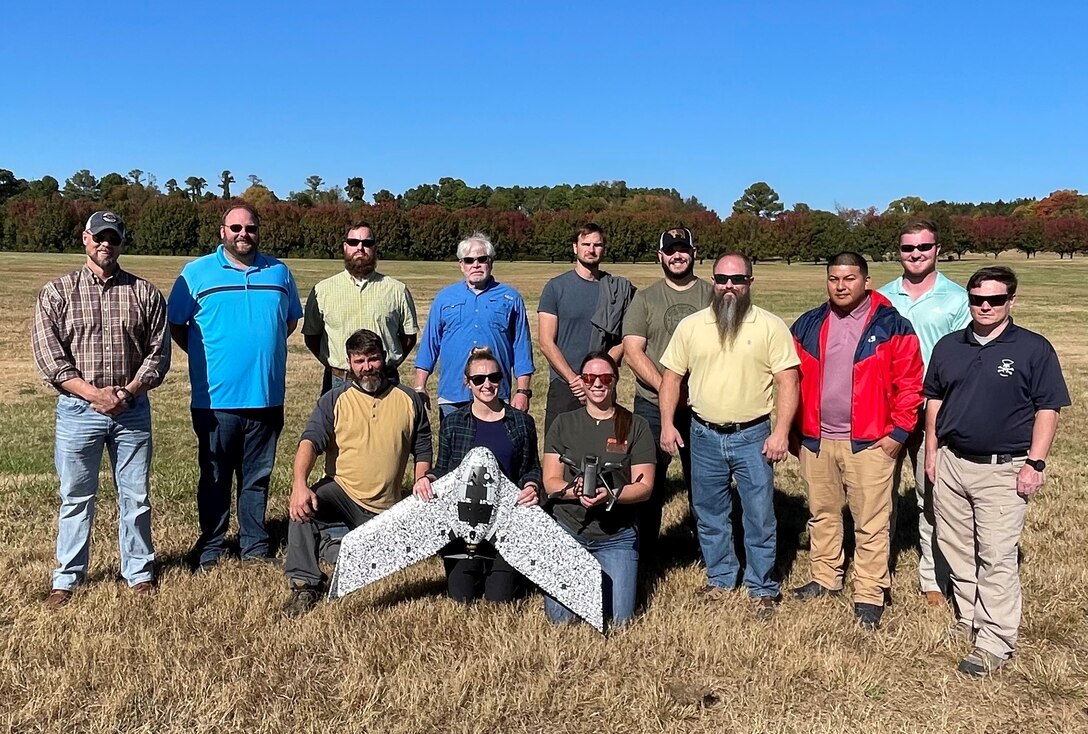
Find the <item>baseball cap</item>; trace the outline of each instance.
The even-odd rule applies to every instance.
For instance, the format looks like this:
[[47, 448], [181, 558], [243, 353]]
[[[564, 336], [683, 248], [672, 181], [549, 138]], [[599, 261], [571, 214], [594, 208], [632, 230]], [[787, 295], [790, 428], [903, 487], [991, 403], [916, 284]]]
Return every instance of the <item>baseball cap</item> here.
[[[669, 247], [693, 247], [690, 230], [684, 228], [677, 228], [673, 230], [664, 232], [661, 236], [659, 244], [659, 250], [663, 250]], [[680, 232], [676, 235], [672, 232]]]
[[88, 220], [85, 229], [93, 235], [96, 235], [107, 229], [113, 229], [123, 240], [126, 234], [124, 222], [119, 216], [112, 212], [108, 211], [96, 211]]

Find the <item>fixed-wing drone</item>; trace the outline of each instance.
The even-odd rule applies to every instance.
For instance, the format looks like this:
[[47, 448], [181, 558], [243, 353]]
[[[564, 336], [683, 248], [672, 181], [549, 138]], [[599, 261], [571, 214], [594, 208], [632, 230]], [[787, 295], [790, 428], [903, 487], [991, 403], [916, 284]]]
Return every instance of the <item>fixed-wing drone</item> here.
[[342, 597], [435, 554], [453, 539], [464, 539], [470, 555], [481, 541], [489, 541], [512, 567], [598, 630], [603, 632], [602, 570], [596, 559], [539, 507], [516, 505], [519, 488], [503, 475], [493, 454], [484, 447], [473, 448], [456, 469], [431, 485], [435, 497], [428, 502], [410, 496], [344, 536], [329, 590], [330, 599]]

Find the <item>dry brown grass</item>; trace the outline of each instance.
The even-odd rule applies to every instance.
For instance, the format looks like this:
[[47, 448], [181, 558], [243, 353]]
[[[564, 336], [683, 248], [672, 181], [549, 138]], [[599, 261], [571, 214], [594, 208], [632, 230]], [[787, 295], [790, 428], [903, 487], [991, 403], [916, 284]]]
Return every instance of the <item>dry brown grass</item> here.
[[[181, 560], [195, 537], [195, 442], [188, 422], [186, 364], [179, 353], [167, 383], [155, 392], [154, 531], [161, 564], [162, 591], [153, 599], [137, 599], [117, 580], [116, 505], [108, 480], [101, 492], [91, 577], [69, 607], [51, 614], [42, 607], [52, 563], [56, 503], [52, 461], [52, 397], [38, 383], [29, 358], [29, 322], [35, 292], [45, 280], [77, 264], [76, 257], [0, 254], [5, 283], [0, 298], [11, 327], [0, 334], [0, 426], [0, 575], [0, 727], [16, 731], [350, 731], [673, 732], [1065, 732], [1088, 731], [1088, 573], [1086, 569], [1088, 478], [1082, 456], [1087, 437], [1088, 356], [1081, 338], [1088, 314], [1088, 262], [1014, 261], [1024, 279], [1018, 320], [1047, 334], [1058, 347], [1075, 404], [1065, 413], [1043, 493], [1031, 506], [1024, 541], [1025, 610], [1021, 646], [1013, 664], [990, 681], [967, 681], [953, 671], [966, 647], [945, 637], [949, 613], [927, 609], [916, 595], [916, 553], [904, 551], [894, 582], [895, 601], [880, 632], [865, 635], [853, 625], [847, 601], [786, 602], [771, 623], [757, 623], [741, 595], [711, 607], [692, 598], [705, 579], [682, 523], [686, 502], [678, 495], [667, 508], [665, 528], [673, 555], [658, 572], [645, 609], [630, 627], [604, 639], [586, 626], [559, 628], [546, 623], [538, 597], [510, 606], [461, 607], [443, 598], [439, 563], [428, 562], [339, 602], [324, 604], [299, 622], [280, 619], [285, 583], [275, 570], [227, 563], [208, 577], [191, 577]], [[316, 394], [319, 371], [296, 334], [290, 344], [287, 425], [274, 478], [270, 515], [281, 534], [293, 447]], [[758, 267], [755, 298], [789, 320], [821, 299], [822, 269], [806, 265]], [[782, 561], [788, 586], [807, 581], [803, 501], [795, 460], [779, 468]], [[458, 275], [452, 264], [388, 263], [382, 269], [409, 282], [424, 317], [435, 290]], [[501, 263], [497, 274], [521, 289], [532, 310], [544, 282], [564, 266]], [[168, 290], [183, 260], [129, 257], [127, 266]], [[336, 262], [292, 261], [302, 291], [339, 267]], [[658, 276], [652, 265], [614, 267], [643, 285]], [[980, 261], [944, 266], [960, 282]], [[894, 266], [874, 267], [876, 284], [891, 278]], [[631, 379], [624, 375], [624, 399], [630, 401]]]

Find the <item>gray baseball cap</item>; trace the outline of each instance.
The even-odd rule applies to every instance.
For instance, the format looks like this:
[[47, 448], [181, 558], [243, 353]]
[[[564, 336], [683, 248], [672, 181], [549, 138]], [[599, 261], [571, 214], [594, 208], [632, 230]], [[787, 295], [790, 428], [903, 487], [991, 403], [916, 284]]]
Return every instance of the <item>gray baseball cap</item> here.
[[97, 211], [87, 221], [86, 228], [92, 235], [96, 235], [107, 229], [112, 229], [124, 240], [126, 232], [124, 223], [121, 217], [110, 211]]

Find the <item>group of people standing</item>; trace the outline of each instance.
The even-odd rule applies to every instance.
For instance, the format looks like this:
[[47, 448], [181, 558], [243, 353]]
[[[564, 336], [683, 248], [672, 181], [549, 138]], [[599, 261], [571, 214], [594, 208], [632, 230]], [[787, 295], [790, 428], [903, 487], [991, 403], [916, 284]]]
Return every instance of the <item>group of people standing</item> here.
[[[535, 421], [528, 415], [535, 369], [526, 304], [517, 290], [494, 279], [495, 247], [479, 232], [459, 243], [456, 254], [463, 279], [437, 293], [421, 335], [411, 294], [404, 284], [377, 271], [378, 245], [366, 221], [350, 226], [343, 241], [344, 270], [314, 286], [303, 309], [290, 269], [259, 251], [260, 215], [244, 203], [225, 211], [217, 251], [186, 264], [168, 298], [118, 265], [126, 229], [115, 213], [97, 212], [86, 222], [84, 267], [47, 283], [39, 294], [31, 339], [41, 377], [58, 391], [55, 450], [61, 500], [56, 569], [46, 605], [62, 607], [85, 576], [102, 450], [109, 450], [119, 497], [122, 575], [137, 594], [155, 593], [148, 484], [152, 442], [147, 391], [161, 384], [170, 364], [170, 341], [188, 353], [192, 423], [198, 446], [197, 504], [201, 531], [192, 551], [194, 571], [209, 572], [229, 553], [226, 538], [235, 477], [240, 557], [246, 562], [273, 563], [265, 521], [269, 482], [283, 420], [287, 339], [302, 319], [305, 344], [325, 369], [321, 394], [302, 434], [294, 460], [285, 569], [291, 593], [283, 612], [296, 617], [316, 605], [325, 579], [320, 560], [335, 561], [339, 536], [397, 503], [409, 457], [414, 460], [412, 493], [425, 502], [433, 496], [431, 483], [453, 470], [473, 446], [487, 446], [520, 491], [518, 503], [540, 505], [602, 564], [606, 613], [615, 627], [635, 615], [639, 566], [657, 558], [668, 463], [679, 454], [708, 578], [701, 595], [711, 602], [745, 588], [758, 618], [771, 618], [780, 602], [773, 464], [796, 454], [808, 494], [811, 581], [791, 591], [800, 601], [840, 593], [844, 587], [844, 509], [854, 520], [853, 611], [863, 628], [879, 627], [890, 587], [890, 557], [901, 466], [913, 465], [919, 506], [920, 590], [936, 606], [951, 596], [957, 619], [952, 632], [975, 641], [958, 669], [979, 677], [999, 668], [1014, 652], [1021, 602], [1016, 554], [1028, 498], [1040, 488], [1059, 413], [1070, 402], [1054, 350], [1044, 338], [1011, 322], [1018, 281], [1007, 267], [982, 268], [962, 288], [937, 271], [940, 243], [933, 222], [914, 220], [900, 234], [901, 277], [873, 291], [864, 256], [842, 251], [827, 264], [827, 300], [789, 325], [752, 302], [753, 262], [740, 252], [717, 257], [711, 283], [695, 277], [696, 246], [689, 229], [662, 232], [657, 255], [664, 277], [643, 290], [601, 269], [606, 234], [594, 223], [580, 227], [571, 246], [576, 266], [546, 283], [538, 305], [538, 338], [549, 367], [541, 461]], [[506, 601], [521, 593], [520, 577], [486, 544], [470, 554], [453, 542], [442, 551], [452, 598]], [[622, 468], [610, 470], [617, 504], [569, 469], [592, 457]], [[624, 359], [637, 379], [633, 411], [616, 403], [616, 391]], [[438, 456], [433, 455], [428, 381], [437, 370]], [[742, 566], [734, 546], [734, 501], [738, 502], [745, 560]], [[545, 612], [555, 622], [573, 620], [571, 611], [546, 597]], [[411, 387], [401, 383], [400, 367], [417, 347]], [[323, 454], [325, 471], [315, 484], [309, 476]]]

